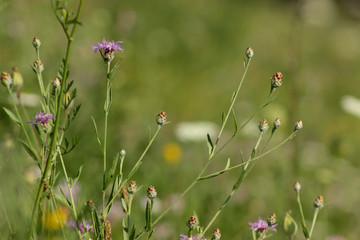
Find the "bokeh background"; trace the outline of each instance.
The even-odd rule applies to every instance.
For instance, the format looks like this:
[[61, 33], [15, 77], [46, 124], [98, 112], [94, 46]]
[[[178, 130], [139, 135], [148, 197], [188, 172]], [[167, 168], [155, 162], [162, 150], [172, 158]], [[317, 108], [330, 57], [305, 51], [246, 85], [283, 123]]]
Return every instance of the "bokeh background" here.
[[[254, 1], [206, 0], [101, 1], [87, 0], [81, 15], [82, 26], [78, 28], [71, 55], [70, 77], [78, 91], [76, 102], [83, 105], [70, 133], [81, 137], [76, 149], [64, 158], [71, 176], [75, 175], [80, 166], [85, 165], [79, 182], [76, 202], [80, 208], [89, 198], [99, 205], [101, 201], [102, 156], [97, 146], [91, 116], [97, 120], [99, 126], [103, 126], [103, 103], [105, 88], [105, 69], [99, 54], [92, 51], [91, 46], [104, 38], [123, 42], [124, 52], [115, 57], [122, 62], [113, 84], [114, 99], [110, 116], [109, 153], [110, 158], [123, 148], [127, 153], [125, 167], [127, 171], [138, 158], [148, 142], [149, 128], [154, 132], [156, 125], [154, 118], [159, 111], [166, 111], [171, 124], [165, 126], [146, 157], [140, 171], [133, 177], [139, 185], [145, 185], [137, 196], [133, 207], [136, 223], [142, 227], [147, 185], [154, 185], [158, 192], [155, 214], [159, 214], [195, 177], [207, 159], [206, 136], [189, 129], [189, 124], [196, 124], [195, 129], [208, 129], [216, 132], [221, 123], [221, 113], [227, 109], [232, 95], [243, 72], [244, 51], [249, 46], [253, 47], [255, 54], [235, 108], [240, 124], [262, 103], [270, 88], [269, 80], [275, 72], [281, 71], [285, 77], [275, 102], [256, 115], [254, 119], [212, 163], [209, 172], [223, 168], [228, 157], [235, 164], [240, 162], [240, 151], [248, 156], [257, 138], [257, 122], [265, 117], [270, 123], [277, 117], [282, 118], [282, 126], [269, 145], [280, 143], [292, 131], [294, 122], [302, 118], [305, 126], [294, 140], [259, 161], [230, 203], [215, 222], [213, 228], [221, 228], [223, 239], [251, 239], [248, 222], [275, 212], [280, 220], [289, 209], [294, 218], [300, 220], [292, 186], [297, 179], [301, 182], [303, 206], [309, 226], [313, 211], [313, 200], [320, 194], [324, 196], [326, 207], [320, 212], [313, 239], [359, 239], [360, 229], [357, 225], [360, 221], [360, 176], [359, 172], [360, 134], [360, 3], [355, 0], [304, 0], [298, 1], [264, 0]], [[30, 66], [36, 58], [31, 39], [36, 36], [42, 40], [40, 53], [45, 66], [44, 77], [46, 82], [53, 80], [65, 52], [66, 40], [54, 16], [49, 2], [36, 0], [1, 0], [0, 5], [0, 70], [10, 72], [13, 66], [17, 66], [24, 78], [23, 96], [38, 94], [37, 79]], [[37, 183], [35, 166], [17, 140], [21, 135], [18, 128], [10, 121], [5, 112], [0, 111], [0, 192], [1, 216], [7, 215], [16, 239], [22, 239], [27, 229]], [[231, 190], [240, 170], [234, 170], [216, 178], [199, 183], [157, 226], [154, 239], [178, 239], [178, 233], [188, 231], [185, 223], [195, 210], [202, 224], [206, 225]], [[114, 239], [122, 239], [121, 226], [122, 208], [115, 203], [111, 220]], [[6, 217], [0, 217], [0, 235], [6, 240], [9, 236], [9, 228]], [[0, 88], [0, 106], [11, 108], [5, 89]], [[28, 111], [32, 116], [41, 109], [30, 97]], [[230, 123], [223, 136], [231, 136], [233, 128]], [[271, 239], [287, 239], [280, 233], [275, 233]], [[54, 230], [46, 236], [62, 236]], [[303, 239], [300, 228], [296, 239]], [[70, 1], [70, 8], [78, 2]], [[64, 181], [60, 175], [59, 184]]]

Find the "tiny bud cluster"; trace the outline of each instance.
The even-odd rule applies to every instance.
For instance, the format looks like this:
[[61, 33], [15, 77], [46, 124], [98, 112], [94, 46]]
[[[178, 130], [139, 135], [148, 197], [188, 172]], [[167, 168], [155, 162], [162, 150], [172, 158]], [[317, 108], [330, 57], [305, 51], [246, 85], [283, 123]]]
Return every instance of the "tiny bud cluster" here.
[[293, 189], [297, 192], [299, 192], [301, 188], [301, 186], [299, 182], [300, 181], [296, 181], [294, 184]]
[[281, 123], [281, 122], [280, 118], [276, 118], [273, 123], [273, 128], [276, 129], [280, 127]]
[[32, 43], [35, 48], [37, 49], [41, 46], [41, 42], [39, 38], [37, 37], [34, 38]]
[[188, 226], [190, 230], [194, 230], [197, 224], [197, 220], [195, 216], [191, 216], [188, 221], [187, 223], [187, 227]]
[[294, 131], [297, 131], [303, 128], [303, 122], [300, 120], [295, 123]]
[[128, 190], [129, 194], [133, 194], [137, 191], [137, 187], [136, 182], [132, 180], [133, 181], [130, 181], [128, 188]]
[[252, 48], [253, 47], [248, 47], [245, 53], [248, 59], [252, 58], [254, 56], [254, 52]]
[[2, 72], [4, 73], [1, 73], [1, 82], [5, 87], [10, 88], [11, 88], [13, 82], [12, 78], [10, 74], [6, 72]]
[[221, 231], [217, 228], [216, 228], [213, 233], [213, 238], [212, 239], [216, 240], [220, 240], [221, 236]]
[[324, 201], [323, 196], [319, 195], [315, 200], [314, 203], [314, 207], [317, 208], [321, 209], [324, 205]]
[[149, 186], [147, 190], [147, 194], [148, 198], [152, 200], [153, 199], [157, 197], [157, 192], [155, 188], [153, 187], [155, 186]]
[[273, 213], [268, 217], [267, 221], [270, 226], [275, 225], [277, 221], [275, 213]]
[[268, 122], [264, 119], [260, 121], [258, 127], [260, 131], [260, 132], [264, 132], [268, 129], [269, 125], [268, 127]]
[[167, 119], [167, 116], [165, 112], [160, 112], [157, 116], [156, 121], [159, 126], [160, 126], [166, 123]]

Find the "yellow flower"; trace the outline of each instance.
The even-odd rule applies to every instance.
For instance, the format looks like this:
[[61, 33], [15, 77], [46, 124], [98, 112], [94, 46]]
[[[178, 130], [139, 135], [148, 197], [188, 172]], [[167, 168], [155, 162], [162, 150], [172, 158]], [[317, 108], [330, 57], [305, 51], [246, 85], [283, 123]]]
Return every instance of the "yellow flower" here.
[[182, 153], [180, 146], [176, 143], [168, 143], [164, 145], [163, 150], [163, 156], [166, 162], [167, 162], [170, 164], [176, 164], [180, 161]]
[[69, 215], [69, 210], [65, 207], [60, 207], [56, 209], [56, 210], [48, 212], [45, 213], [42, 219], [43, 226], [48, 230], [51, 231], [55, 231], [61, 229], [64, 225], [68, 219]]

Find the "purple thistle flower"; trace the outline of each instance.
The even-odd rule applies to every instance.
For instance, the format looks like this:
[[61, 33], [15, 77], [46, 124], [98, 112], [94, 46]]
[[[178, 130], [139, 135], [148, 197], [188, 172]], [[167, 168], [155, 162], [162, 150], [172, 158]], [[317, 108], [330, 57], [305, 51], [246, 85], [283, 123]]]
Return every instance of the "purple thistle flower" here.
[[94, 227], [90, 225], [90, 221], [86, 221], [85, 224], [85, 228], [82, 222], [80, 221], [78, 225], [76, 224], [74, 220], [70, 218], [66, 224], [67, 225], [74, 228], [75, 230], [79, 230], [81, 234], [85, 234], [83, 233], [91, 231], [94, 232]]
[[121, 52], [125, 50], [121, 48], [122, 41], [119, 41], [115, 43], [114, 41], [108, 41], [104, 39], [103, 39], [101, 43], [97, 43], [97, 44], [92, 46], [92, 48], [95, 52], [98, 50], [104, 55], [105, 55], [109, 53]]
[[253, 223], [251, 222], [247, 223], [251, 226], [253, 226], [249, 229], [254, 229], [256, 231], [260, 231], [258, 232], [262, 233], [268, 229], [273, 230], [271, 231], [276, 231], [275, 227], [278, 225], [276, 224], [269, 226], [269, 225], [266, 221], [262, 220], [259, 216], [259, 218], [257, 222], [253, 222]]
[[[197, 235], [189, 237], [186, 235], [182, 233], [180, 233], [180, 239], [178, 240], [198, 240], [198, 237], [200, 236]], [[202, 238], [201, 240], [207, 240], [206, 238]]]
[[49, 113], [51, 114], [46, 114], [46, 113], [39, 111], [41, 112], [37, 113], [34, 120], [28, 123], [32, 123], [33, 124], [32, 127], [34, 127], [36, 125], [41, 124], [42, 126], [46, 126], [48, 123], [49, 119], [54, 119], [54, 118], [53, 114]]

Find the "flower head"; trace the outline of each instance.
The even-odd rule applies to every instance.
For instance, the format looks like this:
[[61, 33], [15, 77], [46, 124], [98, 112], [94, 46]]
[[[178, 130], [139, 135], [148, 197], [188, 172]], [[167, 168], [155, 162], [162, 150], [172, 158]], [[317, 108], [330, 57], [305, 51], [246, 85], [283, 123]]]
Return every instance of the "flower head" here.
[[79, 221], [77, 225], [76, 222], [72, 219], [70, 218], [66, 223], [66, 225], [73, 227], [75, 230], [79, 230], [81, 234], [85, 234], [83, 233], [91, 231], [94, 232], [94, 228], [91, 224], [90, 226], [90, 221], [85, 221], [85, 227], [83, 223], [84, 222]]
[[265, 232], [265, 230], [269, 229], [275, 231], [276, 231], [275, 227], [278, 225], [276, 224], [269, 226], [268, 222], [266, 221], [265, 221], [259, 217], [258, 221], [256, 222], [251, 223], [253, 222], [251, 222], [247, 223], [251, 226], [253, 226], [249, 229], [254, 229], [255, 231], [259, 231], [261, 233]]
[[34, 126], [40, 124], [43, 126], [49, 125], [48, 124], [49, 119], [54, 119], [54, 118], [53, 114], [47, 114], [43, 112], [38, 112], [40, 113], [37, 113], [34, 120], [28, 123], [32, 123], [33, 125]]
[[106, 62], [110, 62], [114, 57], [114, 54], [117, 52], [121, 52], [125, 50], [121, 48], [122, 41], [115, 42], [113, 41], [108, 41], [104, 39], [103, 39], [101, 43], [97, 43], [97, 44], [92, 46], [92, 48], [95, 52], [99, 50], [103, 58]]
[[[186, 235], [182, 233], [180, 233], [180, 239], [178, 240], [200, 240], [198, 235], [193, 236], [189, 237]], [[207, 240], [206, 238], [202, 238], [201, 240]]]

